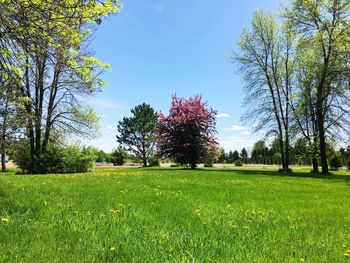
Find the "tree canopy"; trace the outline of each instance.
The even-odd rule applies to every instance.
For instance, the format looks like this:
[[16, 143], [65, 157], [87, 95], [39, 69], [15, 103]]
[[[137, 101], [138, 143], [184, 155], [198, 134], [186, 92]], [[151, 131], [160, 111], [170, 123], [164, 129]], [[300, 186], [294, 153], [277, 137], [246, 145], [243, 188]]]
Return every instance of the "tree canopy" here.
[[197, 95], [188, 99], [173, 96], [171, 105], [168, 116], [160, 113], [157, 129], [157, 145], [159, 154], [165, 157], [172, 158], [177, 162], [181, 164], [190, 164], [191, 168], [195, 169], [197, 163], [201, 160], [207, 160], [213, 157], [217, 152], [217, 141], [215, 137], [216, 132], [216, 111], [207, 106], [207, 102], [203, 102], [201, 96]]
[[122, 121], [119, 121], [118, 126], [117, 142], [136, 155], [143, 162], [143, 166], [147, 167], [147, 161], [150, 156], [154, 155], [155, 138], [158, 115], [155, 111], [149, 104], [143, 103], [131, 109], [132, 117], [124, 117]]

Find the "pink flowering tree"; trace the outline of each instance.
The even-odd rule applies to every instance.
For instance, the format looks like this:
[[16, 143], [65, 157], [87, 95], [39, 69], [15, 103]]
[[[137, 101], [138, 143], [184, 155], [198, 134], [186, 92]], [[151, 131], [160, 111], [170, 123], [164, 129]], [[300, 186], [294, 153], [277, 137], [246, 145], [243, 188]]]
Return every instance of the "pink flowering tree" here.
[[157, 137], [156, 142], [159, 154], [164, 157], [173, 158], [178, 164], [190, 164], [191, 168], [195, 169], [197, 164], [201, 161], [211, 160], [216, 155], [218, 143], [215, 134], [217, 133], [216, 128], [216, 111], [207, 106], [207, 102], [203, 102], [201, 96], [190, 97], [189, 99], [179, 98], [174, 95], [172, 99], [169, 115], [167, 116], [160, 112], [156, 131], [157, 133]]

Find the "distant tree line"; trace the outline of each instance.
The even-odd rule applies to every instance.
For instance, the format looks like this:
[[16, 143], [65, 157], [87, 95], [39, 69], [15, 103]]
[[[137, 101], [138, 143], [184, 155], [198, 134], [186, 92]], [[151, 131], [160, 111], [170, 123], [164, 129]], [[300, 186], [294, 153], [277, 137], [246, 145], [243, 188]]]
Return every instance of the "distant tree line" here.
[[[282, 165], [282, 160], [279, 149], [279, 143], [277, 138], [269, 145], [268, 146], [264, 140], [257, 141], [252, 148], [249, 155], [244, 147], [239, 153], [237, 150], [226, 152], [222, 147], [220, 150], [220, 154], [215, 162], [221, 163], [232, 164], [236, 163], [238, 160], [246, 164]], [[290, 153], [290, 164], [295, 165], [300, 165], [311, 166], [313, 161], [313, 157], [311, 153], [313, 149], [308, 144], [307, 140], [299, 137], [293, 145], [289, 145]], [[342, 147], [338, 150], [334, 146], [327, 144], [327, 156], [329, 156], [328, 161], [332, 170], [336, 170], [342, 166], [350, 168], [350, 145], [346, 148]]]

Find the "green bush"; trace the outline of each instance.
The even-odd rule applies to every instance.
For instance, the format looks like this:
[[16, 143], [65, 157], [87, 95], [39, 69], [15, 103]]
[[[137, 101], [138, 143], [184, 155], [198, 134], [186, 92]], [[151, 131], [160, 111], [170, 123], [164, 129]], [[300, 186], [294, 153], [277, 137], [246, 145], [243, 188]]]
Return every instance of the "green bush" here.
[[341, 167], [342, 167], [341, 161], [339, 157], [337, 156], [335, 156], [331, 158], [330, 161], [330, 166], [332, 171], [336, 171]]
[[119, 148], [113, 151], [112, 154], [112, 163], [116, 166], [122, 166], [125, 162], [125, 160], [127, 157], [128, 156], [126, 151], [123, 148], [119, 147]]
[[241, 160], [236, 160], [234, 163], [235, 166], [243, 166], [243, 165]]
[[15, 161], [18, 166], [25, 172], [30, 172], [32, 169], [38, 173], [72, 173], [87, 172], [92, 169], [96, 158], [96, 151], [90, 147], [84, 148], [74, 145], [72, 146], [64, 147], [54, 146], [50, 146], [45, 153], [40, 156], [40, 160], [36, 161], [34, 169], [30, 157], [30, 153], [27, 146], [19, 150], [15, 156]]
[[347, 170], [350, 171], [350, 158], [347, 162]]
[[148, 166], [151, 167], [160, 167], [160, 160], [157, 158], [150, 158]]

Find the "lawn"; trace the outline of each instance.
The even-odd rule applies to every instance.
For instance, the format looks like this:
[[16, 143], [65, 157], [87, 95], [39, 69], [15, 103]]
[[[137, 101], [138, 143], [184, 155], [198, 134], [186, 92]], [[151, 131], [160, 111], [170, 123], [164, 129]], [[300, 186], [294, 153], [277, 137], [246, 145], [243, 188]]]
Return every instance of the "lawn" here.
[[15, 175], [11, 173], [0, 175], [0, 262], [166, 262], [208, 262], [350, 262], [350, 220], [350, 176], [315, 177], [303, 172], [290, 176], [284, 176], [268, 170], [220, 169], [197, 170], [167, 169], [99, 169], [87, 174], [65, 175]]

